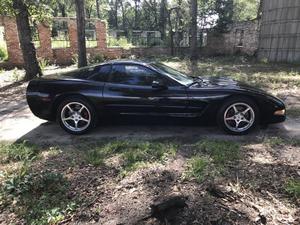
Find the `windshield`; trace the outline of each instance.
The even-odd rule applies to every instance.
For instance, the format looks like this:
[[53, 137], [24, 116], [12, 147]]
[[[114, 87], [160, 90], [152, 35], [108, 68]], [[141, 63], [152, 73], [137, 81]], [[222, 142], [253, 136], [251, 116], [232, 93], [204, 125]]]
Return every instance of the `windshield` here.
[[174, 79], [181, 84], [186, 85], [188, 85], [194, 82], [193, 78], [183, 73], [176, 70], [161, 63], [152, 63], [151, 65], [156, 68], [167, 74], [169, 76]]

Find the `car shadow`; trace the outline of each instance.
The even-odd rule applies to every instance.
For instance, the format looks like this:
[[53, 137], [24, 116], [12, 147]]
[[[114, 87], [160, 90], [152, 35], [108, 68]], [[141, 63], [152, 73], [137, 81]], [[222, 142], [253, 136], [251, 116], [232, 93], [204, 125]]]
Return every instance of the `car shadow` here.
[[69, 134], [62, 129], [60, 127], [57, 123], [51, 122], [46, 122], [41, 124], [27, 133], [20, 137], [17, 141], [27, 140], [33, 143], [42, 144], [56, 143], [59, 144], [72, 144], [86, 140], [99, 140], [109, 138], [113, 138], [126, 139], [130, 138], [134, 139], [173, 138], [179, 137], [191, 139], [196, 138], [204, 138], [239, 141], [255, 140], [259, 138], [263, 138], [267, 135], [276, 135], [280, 132], [284, 134], [287, 132], [282, 132], [283, 126], [281, 125], [272, 126], [266, 129], [257, 128], [247, 135], [241, 136], [228, 135], [214, 124], [209, 123], [193, 118], [177, 118], [155, 117], [143, 117], [122, 116], [118, 117], [107, 117], [99, 121], [97, 127], [86, 134], [78, 136]]

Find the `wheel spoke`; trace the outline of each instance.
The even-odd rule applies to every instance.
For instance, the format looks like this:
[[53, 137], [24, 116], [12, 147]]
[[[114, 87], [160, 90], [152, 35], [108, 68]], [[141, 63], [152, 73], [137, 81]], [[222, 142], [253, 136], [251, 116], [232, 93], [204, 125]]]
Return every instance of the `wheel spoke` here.
[[235, 120], [235, 118], [233, 117], [229, 117], [227, 118], [224, 119], [228, 121], [231, 120]]
[[83, 112], [81, 111], [85, 108], [82, 104], [81, 107], [78, 111], [79, 113]]
[[81, 116], [80, 121], [84, 121], [88, 123], [89, 121], [89, 120], [82, 117]]
[[235, 121], [236, 125], [235, 126], [236, 129], [238, 129], [238, 127], [240, 123], [240, 122]]
[[67, 107], [70, 111], [72, 114], [74, 111], [68, 104], [67, 106]]
[[244, 115], [251, 109], [249, 108], [248, 108], [241, 113]]
[[78, 127], [78, 121], [74, 121], [75, 123], [75, 128], [77, 131]]
[[235, 105], [233, 105], [233, 107], [235, 114], [239, 112], [238, 111]]
[[66, 117], [68, 118], [63, 118], [64, 121], [70, 120], [74, 120], [73, 119], [72, 117]]
[[242, 121], [243, 122], [244, 122], [248, 124], [250, 123], [250, 120], [248, 120], [244, 118]]

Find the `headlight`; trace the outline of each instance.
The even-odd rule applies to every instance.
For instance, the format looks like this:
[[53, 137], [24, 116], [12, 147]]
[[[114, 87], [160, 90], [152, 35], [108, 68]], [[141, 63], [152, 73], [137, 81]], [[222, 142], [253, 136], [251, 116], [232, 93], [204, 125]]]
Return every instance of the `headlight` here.
[[283, 110], [278, 110], [274, 112], [274, 115], [279, 116], [284, 116], [286, 111], [285, 109], [281, 109]]

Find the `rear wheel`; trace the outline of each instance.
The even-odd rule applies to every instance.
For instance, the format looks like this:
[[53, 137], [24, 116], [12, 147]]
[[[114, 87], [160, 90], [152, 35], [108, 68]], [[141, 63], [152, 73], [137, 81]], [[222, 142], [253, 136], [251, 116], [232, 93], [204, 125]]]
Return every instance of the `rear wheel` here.
[[259, 111], [255, 103], [250, 99], [242, 97], [236, 97], [226, 101], [219, 111], [217, 120], [219, 124], [227, 133], [239, 135], [247, 134], [250, 131], [255, 127], [259, 118]]
[[95, 112], [93, 108], [89, 103], [84, 100], [83, 99], [74, 97], [75, 98], [69, 98], [63, 101], [58, 108], [57, 117], [61, 127], [68, 132], [72, 134], [81, 134], [85, 133], [91, 129], [95, 124]]

